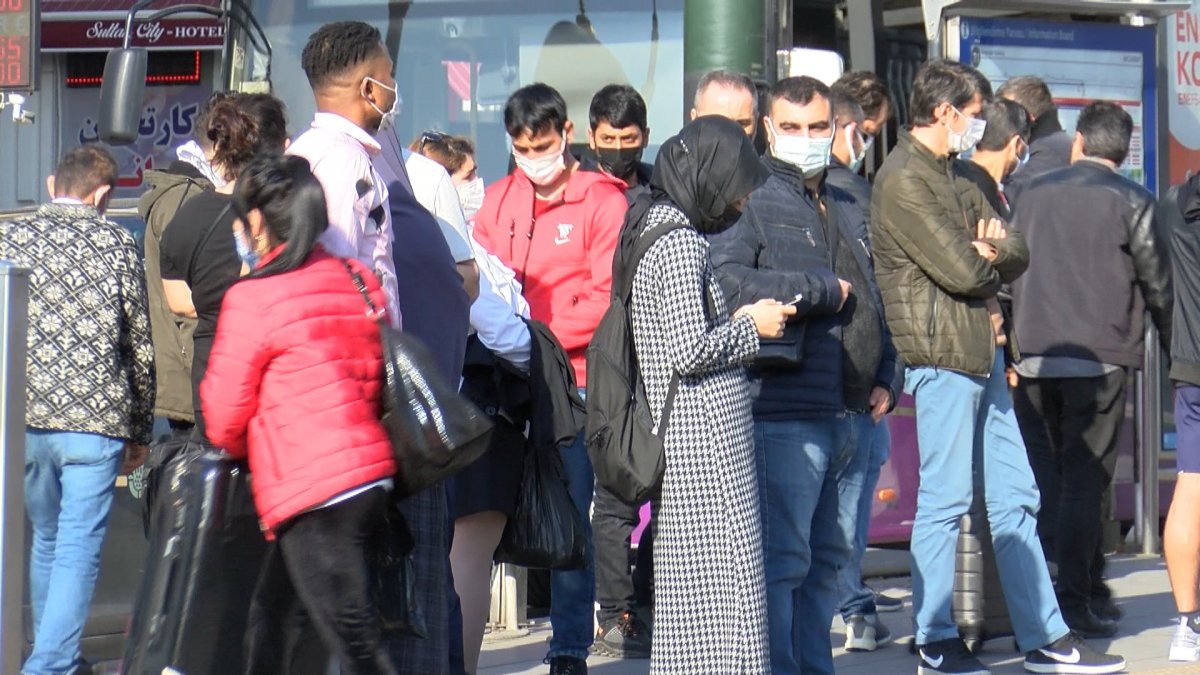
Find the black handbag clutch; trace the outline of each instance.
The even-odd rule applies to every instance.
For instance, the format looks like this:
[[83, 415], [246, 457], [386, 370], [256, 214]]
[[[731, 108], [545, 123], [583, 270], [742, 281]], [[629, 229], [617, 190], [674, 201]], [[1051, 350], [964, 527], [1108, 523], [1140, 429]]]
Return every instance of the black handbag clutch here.
[[800, 368], [803, 362], [803, 354], [805, 331], [805, 321], [793, 321], [786, 325], [784, 335], [780, 338], [773, 339], [761, 338], [759, 351], [753, 361], [753, 366], [757, 369], [770, 370], [795, 370]]
[[378, 323], [382, 343], [385, 381], [382, 422], [388, 434], [397, 463], [395, 482], [396, 497], [403, 498], [418, 493], [449, 477], [478, 459], [488, 447], [493, 424], [487, 417], [446, 382], [437, 370], [429, 350], [416, 339], [391, 327], [371, 299], [361, 276], [343, 259], [345, 266], [368, 307], [368, 313]]

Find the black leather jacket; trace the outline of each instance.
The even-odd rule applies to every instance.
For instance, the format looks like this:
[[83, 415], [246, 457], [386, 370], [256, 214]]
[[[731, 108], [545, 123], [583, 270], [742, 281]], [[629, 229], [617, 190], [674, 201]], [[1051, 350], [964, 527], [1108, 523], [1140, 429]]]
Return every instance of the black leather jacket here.
[[1030, 251], [1030, 266], [1024, 275], [1014, 283], [1015, 324], [1023, 355], [1060, 356], [1086, 359], [1108, 364], [1137, 368], [1142, 365], [1145, 309], [1149, 311], [1165, 348], [1169, 348], [1173, 299], [1170, 257], [1167, 239], [1157, 230], [1156, 203], [1150, 192], [1100, 162], [1083, 159], [1066, 168], [1044, 174], [1032, 180], [1017, 203], [1012, 226], [1025, 234]]

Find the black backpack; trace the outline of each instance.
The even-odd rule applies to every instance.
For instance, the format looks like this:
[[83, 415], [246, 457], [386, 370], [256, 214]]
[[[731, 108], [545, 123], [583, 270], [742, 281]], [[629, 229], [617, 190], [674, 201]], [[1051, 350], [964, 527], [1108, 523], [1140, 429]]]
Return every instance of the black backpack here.
[[634, 275], [641, 259], [660, 236], [689, 225], [682, 223], [660, 223], [651, 234], [643, 236], [644, 215], [654, 203], [650, 195], [642, 195], [628, 211], [615, 253], [611, 304], [595, 330], [587, 353], [586, 444], [597, 482], [624, 502], [634, 505], [644, 503], [658, 490], [665, 468], [663, 440], [679, 384], [679, 375], [672, 378], [656, 433], [635, 352], [629, 308]]

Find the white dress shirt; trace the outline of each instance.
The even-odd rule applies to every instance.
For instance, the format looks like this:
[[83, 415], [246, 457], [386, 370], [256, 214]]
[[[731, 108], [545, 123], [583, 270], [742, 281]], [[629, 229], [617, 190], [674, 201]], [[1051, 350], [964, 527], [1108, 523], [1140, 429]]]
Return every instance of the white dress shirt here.
[[497, 258], [489, 253], [471, 237], [470, 241], [480, 273], [479, 283], [480, 293], [470, 309], [470, 324], [484, 346], [522, 370], [528, 371], [531, 357], [531, 336], [527, 325], [524, 320], [529, 318], [529, 306], [522, 294], [522, 288], [514, 273]]
[[446, 169], [439, 163], [422, 155], [403, 150], [405, 164], [415, 197], [420, 204], [435, 217], [456, 263], [468, 262], [474, 259], [466, 224], [466, 220], [460, 204], [458, 193]]
[[328, 209], [329, 227], [320, 240], [327, 250], [335, 256], [357, 259], [372, 268], [379, 276], [388, 301], [388, 310], [393, 326], [400, 326], [400, 314], [397, 298], [397, 280], [392, 254], [393, 236], [387, 186], [372, 165], [372, 158], [380, 152], [380, 145], [370, 134], [346, 118], [332, 113], [317, 112], [309, 130], [300, 135], [288, 148], [287, 153], [306, 158], [324, 190]]

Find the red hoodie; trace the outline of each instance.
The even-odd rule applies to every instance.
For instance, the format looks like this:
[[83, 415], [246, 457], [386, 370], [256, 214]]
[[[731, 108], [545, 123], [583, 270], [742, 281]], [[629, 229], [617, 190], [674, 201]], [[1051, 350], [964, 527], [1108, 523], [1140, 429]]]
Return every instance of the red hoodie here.
[[579, 386], [586, 386], [585, 352], [597, 325], [610, 304], [613, 257], [627, 207], [624, 183], [605, 174], [575, 169], [559, 199], [534, 220], [534, 186], [519, 169], [487, 188], [482, 206], [475, 218], [474, 235], [481, 245], [511, 268], [523, 284], [533, 319], [546, 323], [570, 356]]

